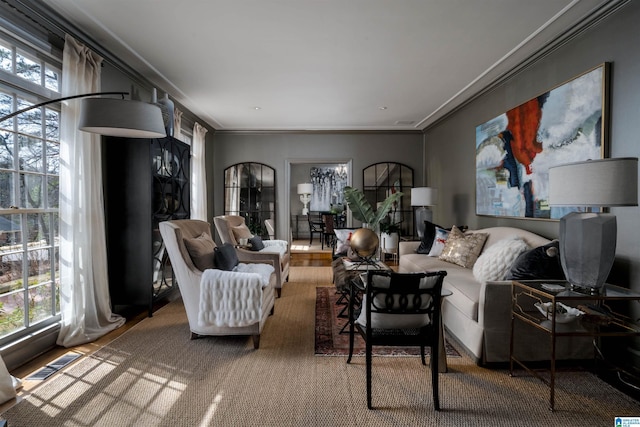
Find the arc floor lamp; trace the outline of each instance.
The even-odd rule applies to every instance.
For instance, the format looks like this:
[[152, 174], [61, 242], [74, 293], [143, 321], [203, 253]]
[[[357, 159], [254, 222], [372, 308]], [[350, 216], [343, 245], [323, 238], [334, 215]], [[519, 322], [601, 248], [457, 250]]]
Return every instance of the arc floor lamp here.
[[[136, 138], [160, 138], [166, 136], [161, 110], [159, 106], [141, 101], [123, 99], [129, 92], [98, 92], [69, 96], [36, 104], [14, 112], [0, 118], [0, 123], [28, 111], [50, 104], [67, 100], [82, 98], [80, 107], [79, 130], [109, 136]], [[122, 99], [116, 98], [97, 98], [104, 95], [120, 95]]]

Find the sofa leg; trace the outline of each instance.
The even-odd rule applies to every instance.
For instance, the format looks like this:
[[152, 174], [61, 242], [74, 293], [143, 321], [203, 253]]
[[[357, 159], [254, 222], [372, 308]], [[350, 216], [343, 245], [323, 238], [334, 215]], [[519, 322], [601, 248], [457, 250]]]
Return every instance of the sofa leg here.
[[276, 290], [277, 296], [277, 298], [280, 298], [281, 296], [281, 288], [277, 288]]
[[193, 340], [201, 338], [201, 336], [200, 335], [193, 332], [191, 332], [190, 339]]
[[258, 349], [259, 348], [260, 340], [260, 334], [255, 334], [257, 335], [252, 335], [253, 342], [254, 346], [254, 349]]

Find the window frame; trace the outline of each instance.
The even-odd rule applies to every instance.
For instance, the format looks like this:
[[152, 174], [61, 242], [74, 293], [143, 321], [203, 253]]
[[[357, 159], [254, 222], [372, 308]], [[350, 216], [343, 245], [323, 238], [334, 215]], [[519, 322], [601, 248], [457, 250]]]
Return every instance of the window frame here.
[[[21, 294], [23, 301], [23, 324], [0, 336], [0, 347], [15, 342], [37, 331], [60, 321], [59, 295], [59, 263], [57, 255], [59, 251], [59, 204], [51, 208], [49, 198], [51, 177], [57, 179], [59, 191], [59, 158], [57, 168], [50, 168], [48, 151], [52, 144], [57, 144], [59, 156], [61, 107], [60, 102], [40, 107], [40, 130], [38, 135], [20, 131], [19, 116], [0, 123], [0, 132], [12, 138], [11, 149], [12, 163], [11, 167], [0, 168], [0, 172], [11, 174], [13, 199], [16, 207], [0, 206], [0, 217], [14, 218], [19, 217], [20, 237], [21, 242], [15, 245], [6, 245], [14, 254], [22, 253], [21, 270], [21, 288], [12, 288], [7, 292], [2, 292], [1, 297]], [[58, 57], [14, 38], [4, 32], [0, 32], [0, 45], [12, 51], [11, 72], [0, 67], [0, 92], [11, 97], [11, 111], [18, 109], [19, 100], [25, 101], [34, 105], [42, 102], [61, 98], [62, 66], [62, 53]], [[37, 177], [40, 183], [40, 207], [20, 206], [22, 198], [21, 182], [29, 177]], [[39, 152], [41, 166], [35, 170], [21, 167], [20, 160], [23, 146], [21, 140], [29, 143], [34, 140], [39, 141], [41, 145]], [[17, 63], [15, 58], [18, 54], [38, 64], [40, 68], [39, 82], [23, 78], [16, 74]], [[48, 309], [46, 302], [41, 306], [29, 307], [33, 293], [47, 287], [49, 302]], [[56, 112], [58, 131], [52, 139], [48, 133], [48, 111]], [[47, 70], [53, 70], [58, 78], [58, 91], [48, 86]], [[35, 283], [30, 283], [28, 279], [48, 274], [48, 280], [39, 280]], [[36, 316], [39, 309], [45, 309], [44, 315], [31, 319], [30, 314]], [[48, 267], [42, 268], [39, 257], [48, 260]], [[40, 242], [31, 242], [31, 235], [45, 239]], [[31, 221], [35, 225], [33, 229], [28, 228]], [[30, 262], [35, 265], [33, 274]], [[43, 226], [46, 233], [42, 235]]]

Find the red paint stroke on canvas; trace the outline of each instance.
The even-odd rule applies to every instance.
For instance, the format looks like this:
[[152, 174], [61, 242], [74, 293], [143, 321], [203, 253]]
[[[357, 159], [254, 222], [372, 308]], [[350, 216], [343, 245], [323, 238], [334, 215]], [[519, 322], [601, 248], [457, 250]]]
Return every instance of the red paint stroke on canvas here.
[[507, 128], [511, 133], [513, 137], [511, 143], [513, 154], [517, 161], [525, 166], [527, 175], [532, 173], [531, 164], [536, 155], [542, 151], [542, 143], [537, 140], [537, 134], [542, 114], [542, 109], [538, 99], [535, 98], [517, 107], [510, 110], [506, 113], [508, 120], [508, 124]]

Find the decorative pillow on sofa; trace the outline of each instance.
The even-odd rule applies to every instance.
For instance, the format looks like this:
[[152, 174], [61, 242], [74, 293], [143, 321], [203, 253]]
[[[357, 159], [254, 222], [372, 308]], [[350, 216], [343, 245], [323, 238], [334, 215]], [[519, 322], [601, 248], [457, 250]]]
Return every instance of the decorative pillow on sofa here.
[[214, 249], [214, 258], [216, 267], [221, 270], [225, 270], [230, 271], [234, 269], [237, 265], [239, 261], [234, 246], [226, 242], [224, 245], [218, 246]]
[[416, 252], [420, 254], [429, 254], [430, 251], [436, 236], [436, 228], [443, 228], [429, 221], [424, 221], [425, 225], [424, 235], [421, 240], [421, 242]]
[[459, 265], [465, 268], [471, 268], [476, 261], [488, 237], [488, 233], [475, 233], [465, 234], [454, 225], [447, 239], [439, 259]]
[[527, 243], [521, 237], [513, 237], [500, 240], [482, 252], [473, 266], [473, 273], [475, 278], [480, 282], [504, 280], [512, 265], [518, 256], [522, 253], [530, 249]]
[[215, 244], [212, 239], [207, 233], [203, 233], [199, 236], [194, 238], [185, 238], [184, 241], [185, 246], [190, 256], [192, 261], [197, 269], [202, 271], [215, 268], [214, 255]]
[[448, 230], [435, 226], [435, 236], [433, 242], [427, 256], [437, 257], [441, 254], [450, 233]]
[[532, 249], [521, 254], [513, 263], [506, 277], [507, 280], [564, 280], [565, 276], [561, 266], [559, 252], [559, 240], [554, 240], [548, 244]]
[[336, 255], [345, 256], [350, 247], [350, 243], [349, 240], [352, 233], [355, 232], [355, 229], [349, 228], [335, 228], [334, 231], [337, 239], [335, 253]]
[[248, 243], [252, 246], [249, 248], [253, 251], [259, 251], [265, 248], [265, 246], [263, 242], [261, 237], [257, 236], [252, 236], [254, 237], [249, 238]]

